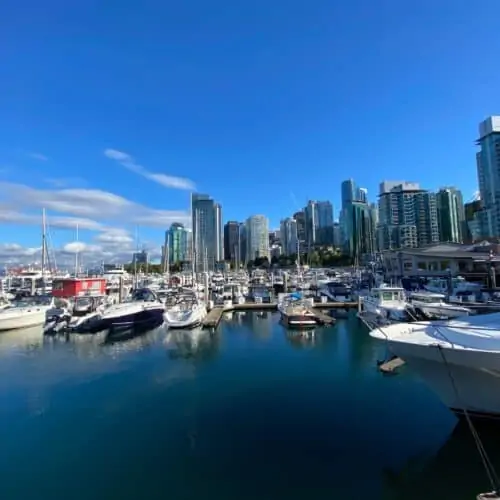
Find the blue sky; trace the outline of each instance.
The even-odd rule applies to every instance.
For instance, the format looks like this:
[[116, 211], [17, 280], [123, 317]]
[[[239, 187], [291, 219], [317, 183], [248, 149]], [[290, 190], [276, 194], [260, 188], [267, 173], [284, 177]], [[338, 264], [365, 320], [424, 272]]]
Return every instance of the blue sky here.
[[258, 212], [269, 216], [273, 226], [311, 199], [330, 199], [338, 211], [341, 181], [352, 176], [375, 199], [379, 182], [385, 179], [413, 180], [432, 190], [442, 185], [457, 185], [468, 199], [477, 187], [474, 144], [479, 120], [499, 112], [500, 74], [498, 70], [500, 1], [483, 0], [480, 10], [474, 3], [445, 0], [352, 0], [348, 2], [283, 0], [243, 2], [187, 0], [183, 1], [4, 0], [0, 8], [0, 232], [5, 253], [38, 246], [40, 206], [47, 207], [55, 247], [73, 242], [76, 222], [87, 251], [106, 255], [132, 247], [137, 224], [141, 242], [161, 243], [163, 227], [172, 219], [185, 217], [191, 187], [214, 196], [223, 206], [224, 219], [243, 219]]

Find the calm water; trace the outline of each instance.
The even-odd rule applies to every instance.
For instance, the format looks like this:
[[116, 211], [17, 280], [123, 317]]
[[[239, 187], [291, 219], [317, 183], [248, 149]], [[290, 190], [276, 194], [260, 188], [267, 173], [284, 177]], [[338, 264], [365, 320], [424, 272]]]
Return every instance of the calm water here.
[[[383, 377], [374, 366], [384, 350], [372, 341], [354, 318], [340, 321], [333, 327], [316, 330], [314, 341], [289, 336], [275, 314], [235, 313], [224, 320], [217, 333], [155, 331], [130, 341], [104, 346], [88, 337], [82, 340], [44, 339], [35, 331], [0, 334], [0, 498], [5, 499], [196, 499], [379, 499], [471, 499], [490, 488], [469, 434], [412, 373], [405, 369], [399, 376]], [[499, 449], [498, 439], [487, 435], [486, 447]]]

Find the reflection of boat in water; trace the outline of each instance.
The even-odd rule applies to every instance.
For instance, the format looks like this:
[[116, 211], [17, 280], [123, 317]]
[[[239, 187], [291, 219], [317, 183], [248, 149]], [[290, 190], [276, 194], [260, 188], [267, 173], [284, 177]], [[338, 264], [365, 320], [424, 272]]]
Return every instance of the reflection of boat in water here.
[[315, 344], [317, 339], [317, 334], [315, 330], [312, 330], [287, 330], [285, 334], [287, 339], [293, 346], [298, 347], [302, 347], [311, 346]]
[[44, 339], [42, 325], [32, 327], [4, 332], [0, 333], [0, 356], [5, 353], [12, 351], [22, 350], [26, 350], [30, 348], [38, 348], [43, 345]]
[[[479, 457], [477, 448], [468, 425], [465, 421], [460, 421], [456, 426], [446, 442], [432, 458], [420, 457], [410, 460], [402, 471], [396, 472], [385, 470], [384, 475], [385, 488], [393, 494], [387, 498], [405, 498], [405, 500], [420, 500], [426, 498], [447, 498], [474, 499], [481, 492], [491, 490], [486, 472]], [[477, 429], [478, 433], [492, 463], [496, 468], [500, 467], [500, 436], [497, 425], [482, 423]]]
[[202, 357], [207, 353], [213, 352], [216, 342], [213, 335], [209, 332], [200, 328], [196, 328], [191, 330], [169, 330], [166, 343], [170, 345], [169, 354], [172, 359], [182, 358], [189, 358]]

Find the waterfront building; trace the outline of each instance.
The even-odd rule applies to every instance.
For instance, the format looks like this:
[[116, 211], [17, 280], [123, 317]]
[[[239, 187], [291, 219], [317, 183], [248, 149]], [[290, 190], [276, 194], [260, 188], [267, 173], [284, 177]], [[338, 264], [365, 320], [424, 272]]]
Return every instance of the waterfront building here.
[[479, 137], [476, 143], [481, 150], [476, 154], [477, 172], [481, 203], [483, 210], [475, 217], [476, 227], [483, 238], [488, 237], [500, 237], [500, 170], [498, 167], [500, 164], [500, 116], [491, 116], [479, 124]]
[[246, 220], [246, 235], [247, 257], [248, 260], [254, 260], [258, 258], [270, 257], [269, 250], [269, 226], [268, 219], [262, 215], [253, 215]]
[[192, 197], [191, 209], [192, 213], [193, 249], [193, 258], [195, 262], [195, 268], [197, 272], [210, 271], [215, 270], [217, 262], [224, 260], [223, 234], [222, 221], [222, 210], [221, 205], [215, 202], [209, 195], [196, 193]]
[[439, 225], [440, 242], [448, 242], [463, 243], [463, 234], [465, 227], [465, 214], [462, 193], [457, 189], [453, 187], [445, 187], [440, 189], [436, 195], [437, 210]]
[[380, 184], [380, 191], [378, 209], [379, 224], [378, 229], [378, 242], [381, 250], [404, 248], [417, 248], [439, 242], [439, 228], [437, 210], [436, 195], [420, 188], [420, 184], [404, 181], [385, 181]]
[[282, 245], [283, 254], [288, 256], [297, 253], [298, 242], [297, 231], [297, 223], [295, 219], [291, 218], [285, 218], [280, 223], [281, 247]]

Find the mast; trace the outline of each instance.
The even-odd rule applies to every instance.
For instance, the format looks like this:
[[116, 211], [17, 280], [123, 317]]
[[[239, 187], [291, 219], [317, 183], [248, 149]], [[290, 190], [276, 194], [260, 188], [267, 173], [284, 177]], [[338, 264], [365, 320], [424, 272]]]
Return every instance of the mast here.
[[[75, 269], [74, 274], [75, 272], [75, 278], [79, 277], [78, 276], [78, 268], [79, 264], [78, 259], [79, 256], [78, 245], [77, 246], [75, 254]], [[77, 223], [76, 225], [76, 240], [77, 244], [79, 240], [79, 227]]]
[[165, 260], [166, 258], [165, 266], [165, 270], [168, 278], [169, 274], [169, 270], [170, 250], [170, 232], [168, 232], [167, 235], [167, 239], [165, 253]]
[[42, 285], [42, 292], [44, 295], [46, 290], [45, 277], [45, 272], [46, 250], [46, 220], [45, 207], [42, 210], [42, 252], [41, 263]]

